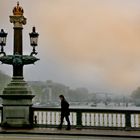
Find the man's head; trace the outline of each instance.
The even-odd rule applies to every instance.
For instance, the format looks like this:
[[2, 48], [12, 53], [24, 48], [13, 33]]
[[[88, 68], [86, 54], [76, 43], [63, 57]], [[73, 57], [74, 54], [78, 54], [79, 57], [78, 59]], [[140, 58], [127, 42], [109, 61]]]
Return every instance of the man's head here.
[[59, 95], [59, 97], [61, 101], [64, 100], [64, 96], [63, 95]]

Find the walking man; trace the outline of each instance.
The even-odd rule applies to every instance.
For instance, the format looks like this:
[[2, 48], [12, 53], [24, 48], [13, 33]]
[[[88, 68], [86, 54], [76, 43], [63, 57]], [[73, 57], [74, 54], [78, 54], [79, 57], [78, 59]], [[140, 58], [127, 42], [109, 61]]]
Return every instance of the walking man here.
[[67, 122], [67, 126], [66, 130], [70, 130], [71, 129], [69, 117], [70, 113], [69, 108], [69, 103], [68, 103], [63, 95], [60, 95], [59, 97], [61, 101], [61, 121], [59, 126], [58, 129], [62, 129], [62, 126], [64, 118], [65, 118]]

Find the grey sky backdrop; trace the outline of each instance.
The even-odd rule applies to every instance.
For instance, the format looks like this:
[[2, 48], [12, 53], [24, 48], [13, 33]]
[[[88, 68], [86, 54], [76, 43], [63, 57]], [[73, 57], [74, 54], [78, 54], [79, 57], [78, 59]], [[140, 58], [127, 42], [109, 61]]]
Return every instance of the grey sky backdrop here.
[[[36, 63], [36, 65], [26, 66], [24, 74], [26, 80], [42, 80], [44, 81], [49, 79], [60, 82], [72, 87], [86, 87], [92, 91], [98, 91], [130, 94], [136, 87], [140, 86], [140, 0], [19, 0], [20, 4], [24, 9], [24, 16], [27, 17], [27, 23], [24, 27], [23, 33], [24, 33], [23, 39], [24, 43], [24, 53], [29, 54], [31, 50], [28, 33], [31, 31], [32, 26], [36, 26], [37, 30], [40, 34], [39, 39], [39, 44], [37, 48], [39, 54], [38, 56], [41, 60]], [[12, 53], [13, 43], [13, 26], [9, 21], [9, 17], [12, 13], [12, 9], [16, 4], [17, 0], [0, 0], [0, 28], [4, 28], [8, 32], [7, 45], [5, 49], [8, 54]], [[4, 65], [0, 65], [0, 69], [12, 76], [12, 67]]]

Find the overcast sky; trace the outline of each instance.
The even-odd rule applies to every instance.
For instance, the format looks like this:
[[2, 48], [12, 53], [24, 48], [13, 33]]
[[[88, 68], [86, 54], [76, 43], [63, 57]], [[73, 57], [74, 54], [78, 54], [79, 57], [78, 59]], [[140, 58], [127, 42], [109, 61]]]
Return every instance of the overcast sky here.
[[[20, 4], [24, 9], [24, 15], [27, 19], [27, 23], [24, 27], [24, 45], [24, 53], [29, 54], [31, 50], [28, 33], [31, 31], [32, 26], [36, 26], [38, 33], [40, 34], [39, 39], [39, 43], [37, 49], [39, 53], [38, 57], [42, 59], [35, 64], [37, 65], [25, 66], [25, 80], [46, 80], [50, 79], [74, 87], [86, 87], [93, 91], [99, 91], [128, 94], [140, 85], [140, 0], [19, 0]], [[9, 21], [9, 15], [12, 15], [12, 9], [16, 4], [17, 0], [0, 0], [0, 28], [4, 28], [8, 33], [6, 50], [7, 54], [12, 53], [13, 41], [13, 26]], [[12, 66], [0, 65], [0, 69], [6, 72], [7, 74], [12, 75]]]

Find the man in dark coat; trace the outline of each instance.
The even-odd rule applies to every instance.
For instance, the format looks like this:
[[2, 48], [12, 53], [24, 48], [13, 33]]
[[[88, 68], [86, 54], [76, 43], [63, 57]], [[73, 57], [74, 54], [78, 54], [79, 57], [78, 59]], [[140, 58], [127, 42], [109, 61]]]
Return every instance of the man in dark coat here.
[[61, 101], [61, 120], [60, 124], [58, 128], [61, 129], [62, 129], [62, 126], [64, 118], [65, 118], [67, 122], [67, 126], [66, 130], [70, 130], [71, 129], [69, 117], [70, 113], [69, 108], [69, 103], [68, 103], [63, 95], [60, 95], [59, 97]]

